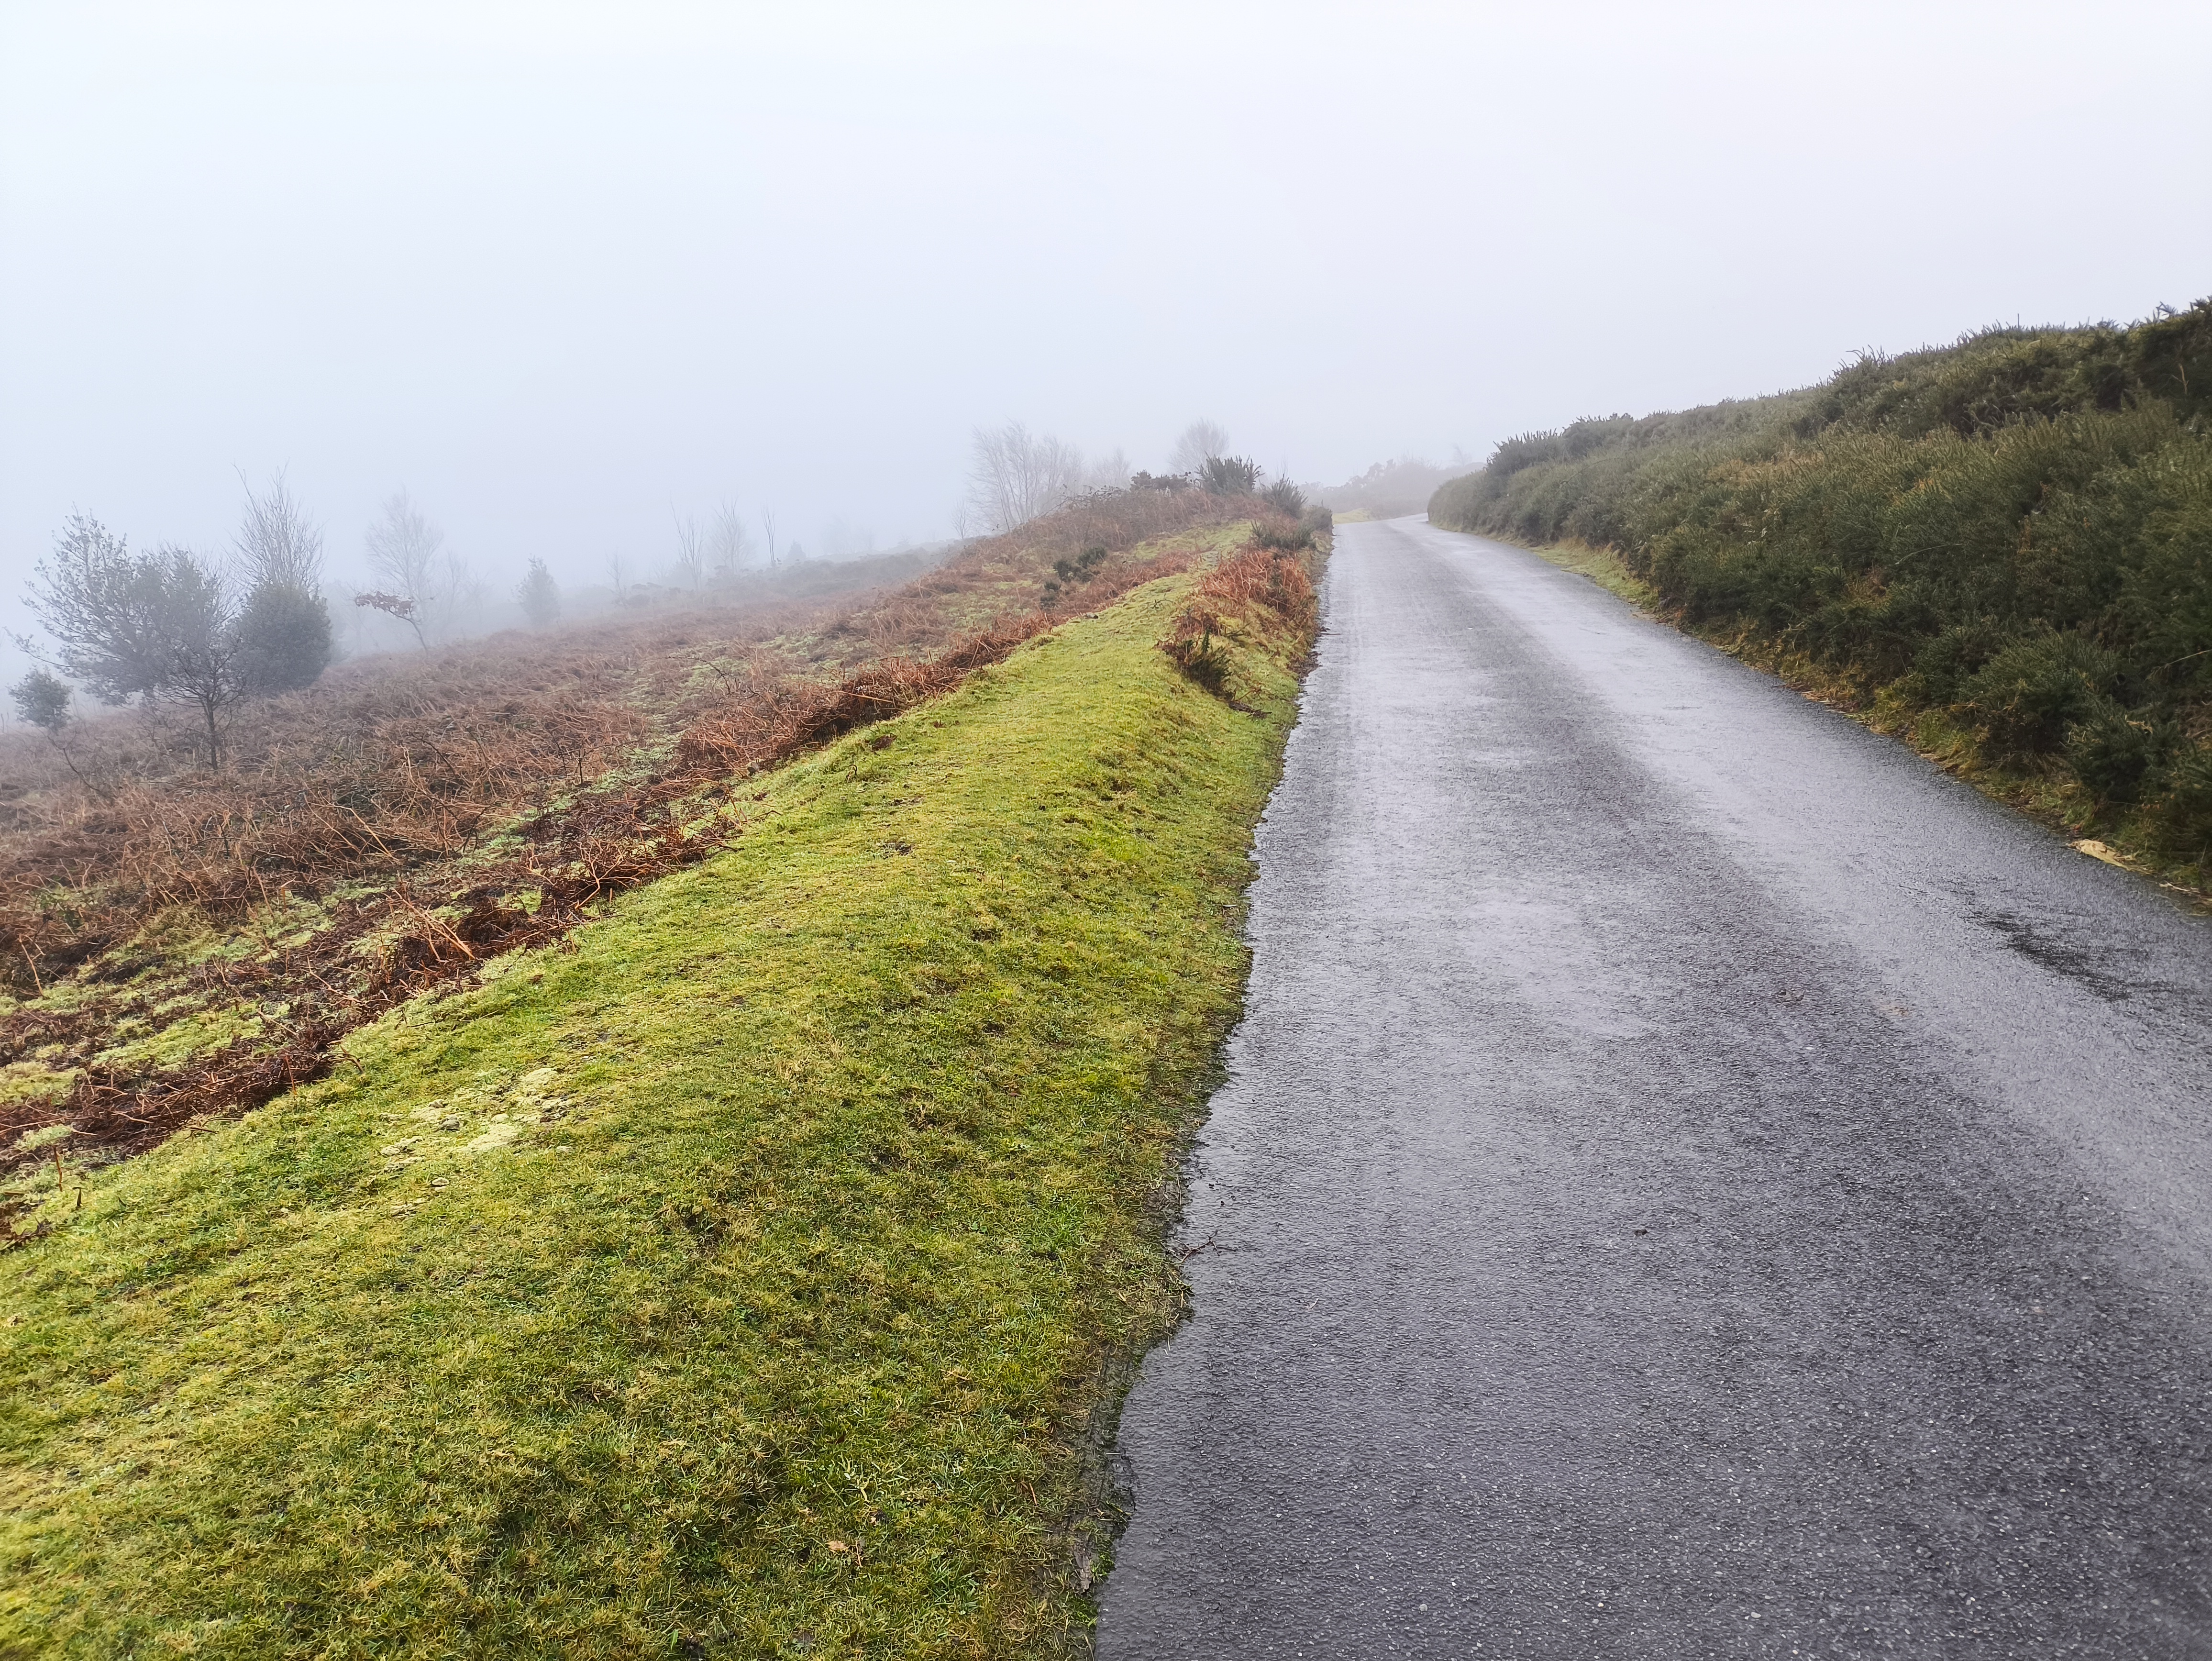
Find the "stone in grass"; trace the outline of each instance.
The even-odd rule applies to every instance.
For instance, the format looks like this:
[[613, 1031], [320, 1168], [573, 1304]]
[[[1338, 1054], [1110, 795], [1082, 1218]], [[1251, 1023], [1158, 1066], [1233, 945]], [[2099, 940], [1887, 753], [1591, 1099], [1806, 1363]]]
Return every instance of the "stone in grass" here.
[[489, 1153], [511, 1146], [522, 1136], [525, 1128], [524, 1123], [501, 1119], [489, 1124], [482, 1133], [461, 1147], [460, 1152], [465, 1154]]

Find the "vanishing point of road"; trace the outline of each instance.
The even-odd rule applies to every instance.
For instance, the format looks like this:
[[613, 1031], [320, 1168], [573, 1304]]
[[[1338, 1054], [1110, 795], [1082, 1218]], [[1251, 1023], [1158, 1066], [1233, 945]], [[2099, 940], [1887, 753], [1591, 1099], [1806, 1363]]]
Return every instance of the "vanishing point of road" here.
[[1098, 1652], [1109, 1661], [1228, 1658], [2181, 1657], [2212, 1654], [2212, 926], [2148, 881], [2093, 861], [1878, 736], [1527, 553], [1409, 520], [1341, 526], [1326, 584], [1326, 633], [1258, 849], [1249, 1007], [1193, 1169], [1189, 1323], [1146, 1360], [1117, 1445], [1132, 1511], [1104, 1593]]

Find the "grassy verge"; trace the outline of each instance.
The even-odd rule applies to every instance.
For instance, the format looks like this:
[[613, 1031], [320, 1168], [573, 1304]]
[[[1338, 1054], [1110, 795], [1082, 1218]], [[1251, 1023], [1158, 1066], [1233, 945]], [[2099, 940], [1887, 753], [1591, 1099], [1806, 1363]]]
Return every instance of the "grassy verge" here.
[[1973, 733], [1945, 710], [1917, 709], [1894, 701], [1866, 698], [1861, 684], [1802, 652], [1790, 652], [1754, 630], [1690, 625], [1611, 547], [1573, 542], [1534, 546], [1528, 550], [1555, 566], [1581, 575], [1646, 611], [1773, 674], [1801, 694], [1838, 709], [1914, 750], [1990, 796], [2061, 832], [2080, 852], [2150, 877], [2204, 905], [2212, 899], [2197, 862], [2165, 858], [2138, 837], [2118, 837], [2119, 848], [2087, 833], [2102, 829], [2093, 802], [2070, 781], [2048, 768], [2023, 773], [1988, 761]]
[[1656, 590], [1630, 570], [1613, 548], [1566, 542], [1530, 549], [1549, 563], [1583, 576], [1644, 609], [1656, 611], [1659, 602]]
[[1051, 1652], [1085, 1619], [1068, 1532], [1083, 1511], [1081, 1428], [1097, 1402], [1102, 1357], [1163, 1330], [1176, 1305], [1156, 1209], [1240, 989], [1245, 853], [1292, 714], [1298, 630], [1243, 629], [1224, 641], [1238, 708], [1192, 683], [1158, 649], [1194, 581], [1170, 577], [1034, 642], [949, 696], [757, 781], [728, 850], [618, 900], [562, 946], [504, 958], [464, 994], [409, 1005], [347, 1041], [353, 1064], [235, 1123], [178, 1140], [47, 1197], [52, 1234], [2, 1259], [0, 1652], [10, 1655], [984, 1655]]

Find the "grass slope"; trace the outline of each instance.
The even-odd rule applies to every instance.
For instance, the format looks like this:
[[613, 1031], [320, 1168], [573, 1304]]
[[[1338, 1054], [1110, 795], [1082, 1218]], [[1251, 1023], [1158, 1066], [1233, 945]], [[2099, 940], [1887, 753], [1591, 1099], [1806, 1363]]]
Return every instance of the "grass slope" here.
[[60, 734], [0, 734], [0, 1252], [18, 1240], [13, 1221], [35, 1192], [40, 1138], [64, 1137], [71, 1162], [101, 1161], [144, 1149], [193, 1118], [243, 1110], [325, 1071], [337, 1039], [430, 985], [566, 931], [580, 903], [642, 884], [708, 849], [679, 830], [725, 801], [732, 776], [770, 767], [870, 715], [886, 714], [1048, 625], [1244, 540], [1267, 505], [1200, 490], [1097, 492], [1004, 536], [975, 542], [915, 582], [828, 604], [699, 606], [342, 665], [312, 688], [241, 708], [220, 771], [163, 749], [160, 709], [88, 721]]
[[3, 1258], [0, 1654], [20, 1655], [1004, 1654], [1053, 1650], [1083, 1616], [1066, 1561], [1082, 1497], [1080, 1439], [1107, 1350], [1156, 1336], [1176, 1306], [1155, 1208], [1240, 988], [1245, 853], [1293, 710], [1292, 642], [1236, 648], [1239, 712], [1184, 679], [1155, 647], [1191, 582], [1170, 578], [1044, 637], [947, 697], [766, 777], [731, 850], [621, 900], [561, 950], [503, 958], [478, 989], [403, 1010], [349, 1041], [358, 1064], [237, 1122], [101, 1172], [51, 1238]]

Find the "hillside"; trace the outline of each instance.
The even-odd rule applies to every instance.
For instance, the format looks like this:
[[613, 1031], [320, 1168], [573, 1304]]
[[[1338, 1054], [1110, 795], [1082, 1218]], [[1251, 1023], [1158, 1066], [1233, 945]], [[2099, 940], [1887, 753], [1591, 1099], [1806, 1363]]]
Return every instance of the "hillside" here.
[[[235, 1120], [209, 1115], [138, 1158], [27, 1175], [0, 1332], [0, 1483], [6, 1492], [0, 1652], [21, 1655], [1007, 1654], [1055, 1651], [1086, 1619], [1080, 1596], [1105, 1533], [1094, 1469], [1119, 1365], [1174, 1317], [1179, 1283], [1160, 1246], [1164, 1200], [1242, 983], [1241, 904], [1249, 835], [1273, 782], [1315, 615], [1297, 539], [1228, 522], [1172, 532], [1133, 549], [1127, 591], [1088, 616], [1044, 622], [945, 691], [744, 778], [743, 788], [686, 799], [703, 855], [589, 906], [569, 930], [454, 975], [346, 1036], [338, 1069]], [[982, 551], [967, 575], [1022, 565], [1012, 545]]]
[[[741, 776], [947, 685], [1058, 620], [1187, 563], [1251, 504], [1193, 491], [1098, 496], [1009, 538], [978, 543], [910, 583], [832, 599], [665, 614], [542, 636], [513, 633], [440, 650], [342, 664], [310, 690], [248, 706], [231, 734], [226, 766], [210, 772], [154, 713], [122, 715], [64, 734], [61, 746], [24, 735], [0, 755], [9, 816], [0, 859], [0, 1174], [62, 1134], [79, 1159], [147, 1146], [198, 1114], [251, 1105], [322, 1071], [343, 1034], [416, 993], [508, 950], [557, 938], [593, 903], [702, 857], [715, 845], [712, 811]], [[21, 1185], [0, 1183], [0, 1223], [21, 1202]], [[1054, 572], [1094, 549], [1079, 581]]]
[[2203, 887], [2212, 862], [2212, 301], [2127, 327], [1990, 330], [1942, 349], [1858, 361], [1817, 388], [1638, 419], [1614, 417], [1506, 441], [1480, 472], [1441, 487], [1430, 503], [1434, 523], [1531, 544], [1610, 551], [1624, 577], [1682, 624], [1778, 668], [1938, 755], [1998, 794]]

